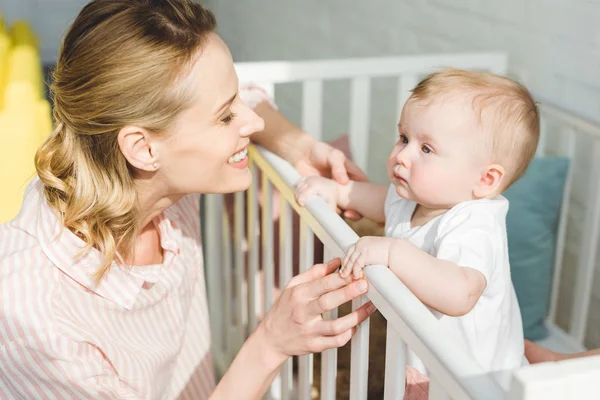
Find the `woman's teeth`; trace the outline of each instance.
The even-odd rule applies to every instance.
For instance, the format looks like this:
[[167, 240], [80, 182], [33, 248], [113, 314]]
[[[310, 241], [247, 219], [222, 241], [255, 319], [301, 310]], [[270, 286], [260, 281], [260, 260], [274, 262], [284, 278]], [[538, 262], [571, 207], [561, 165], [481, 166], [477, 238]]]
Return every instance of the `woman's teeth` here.
[[245, 149], [235, 154], [229, 158], [228, 163], [236, 163], [240, 162], [246, 158], [247, 156], [247, 149]]

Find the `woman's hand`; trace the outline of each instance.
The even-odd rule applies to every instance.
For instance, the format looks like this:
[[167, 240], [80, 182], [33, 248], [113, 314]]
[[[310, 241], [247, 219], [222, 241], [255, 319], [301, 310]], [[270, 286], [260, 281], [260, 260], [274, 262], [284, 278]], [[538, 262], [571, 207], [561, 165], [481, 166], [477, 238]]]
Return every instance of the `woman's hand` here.
[[[298, 141], [297, 152], [291, 161], [292, 165], [304, 176], [321, 176], [331, 178], [344, 186], [349, 180], [360, 181], [369, 181], [364, 172], [350, 160], [345, 155], [341, 150], [334, 148], [328, 144], [314, 139], [308, 135]], [[361, 215], [352, 210], [344, 210], [344, 216], [349, 219], [354, 220], [362, 219]]]
[[350, 278], [344, 279], [334, 272], [340, 265], [340, 259], [335, 259], [326, 264], [317, 264], [305, 272], [293, 278], [257, 329], [263, 336], [277, 362], [281, 363], [291, 356], [321, 352], [326, 349], [343, 346], [348, 342], [356, 330], [356, 326], [362, 322], [374, 312], [375, 307], [370, 301], [354, 312], [335, 320], [325, 320], [321, 315], [365, 293], [368, 288], [367, 281], [363, 279], [354, 281]]

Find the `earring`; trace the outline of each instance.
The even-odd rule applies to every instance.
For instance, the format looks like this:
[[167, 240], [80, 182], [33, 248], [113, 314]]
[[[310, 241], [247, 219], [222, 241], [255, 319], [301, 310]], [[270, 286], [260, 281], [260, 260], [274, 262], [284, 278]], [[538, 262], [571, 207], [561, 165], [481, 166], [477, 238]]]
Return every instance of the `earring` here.
[[156, 169], [154, 170], [158, 169], [159, 165], [159, 164], [155, 162], [155, 163], [152, 164], [153, 169]]

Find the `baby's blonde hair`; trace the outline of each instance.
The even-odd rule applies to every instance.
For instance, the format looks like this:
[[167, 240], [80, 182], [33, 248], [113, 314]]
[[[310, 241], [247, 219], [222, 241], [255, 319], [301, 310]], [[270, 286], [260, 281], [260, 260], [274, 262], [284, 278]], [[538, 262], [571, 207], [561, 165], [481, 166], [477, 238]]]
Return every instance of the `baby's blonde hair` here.
[[478, 113], [480, 124], [490, 142], [492, 162], [502, 165], [506, 169], [501, 187], [503, 191], [521, 177], [534, 157], [539, 140], [540, 130], [540, 119], [537, 105], [526, 87], [508, 78], [485, 72], [472, 71], [456, 69], [446, 69], [429, 75], [413, 89], [411, 98], [422, 101], [428, 101], [450, 95], [462, 95], [471, 96], [474, 111]]
[[55, 132], [42, 144], [35, 157], [35, 166], [44, 188], [45, 198], [64, 226], [87, 243], [81, 254], [94, 247], [106, 257], [93, 278], [99, 282], [115, 260], [122, 262], [132, 254], [136, 236], [140, 229], [138, 201], [134, 178], [135, 172], [119, 149], [118, 131], [126, 125], [140, 126], [156, 134], [163, 134], [182, 110], [188, 108], [195, 95], [193, 85], [185, 85], [186, 72], [216, 23], [213, 14], [192, 0], [94, 0], [85, 6], [72, 24], [61, 45], [51, 88], [54, 105]]

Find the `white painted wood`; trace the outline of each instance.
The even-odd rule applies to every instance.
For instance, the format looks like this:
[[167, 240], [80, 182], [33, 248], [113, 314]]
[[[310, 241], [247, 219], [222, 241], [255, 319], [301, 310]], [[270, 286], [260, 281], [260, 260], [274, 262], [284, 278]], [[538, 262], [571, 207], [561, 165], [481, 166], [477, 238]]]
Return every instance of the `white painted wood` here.
[[223, 211], [221, 214], [221, 257], [222, 261], [221, 274], [222, 281], [221, 286], [223, 293], [222, 303], [223, 335], [225, 339], [223, 342], [225, 354], [227, 355], [227, 362], [231, 363], [236, 353], [232, 346], [235, 339], [235, 331], [232, 327], [233, 320], [232, 315], [232, 297], [233, 272], [232, 251], [231, 240], [232, 236], [227, 214]]
[[[299, 384], [298, 392], [299, 400], [311, 400], [311, 387], [313, 379], [313, 354], [300, 356], [298, 361], [298, 372]], [[304, 272], [313, 265], [314, 251], [314, 238], [313, 233], [308, 225], [302, 220], [300, 225], [300, 272]]]
[[521, 368], [514, 374], [509, 394], [506, 399], [513, 400], [569, 400], [596, 399], [600, 390], [600, 357], [596, 356], [575, 359], [562, 362], [537, 364]]
[[306, 80], [303, 85], [302, 116], [302, 128], [316, 139], [321, 140], [322, 136], [322, 97], [323, 89], [321, 80]]
[[[588, 311], [591, 298], [594, 270], [596, 264], [597, 248], [600, 230], [600, 181], [596, 173], [591, 173], [589, 181], [589, 189], [586, 214], [583, 231], [582, 242], [574, 293], [575, 297], [573, 302], [570, 332], [579, 342], [583, 343], [586, 331]], [[591, 171], [600, 171], [600, 140], [596, 140], [593, 147], [592, 153], [593, 165]]]
[[[564, 261], [564, 255], [566, 244], [566, 240], [567, 226], [571, 196], [571, 190], [573, 175], [572, 161], [570, 163], [563, 193], [559, 224], [558, 228], [554, 267], [553, 271], [552, 284], [548, 321], [552, 323], [556, 323], [556, 316], [560, 291], [560, 280], [562, 272], [562, 268]], [[567, 138], [566, 155], [570, 160], [573, 160], [575, 154], [576, 138], [574, 131], [568, 127], [562, 135]]]
[[349, 131], [351, 151], [354, 161], [363, 171], [367, 170], [368, 149], [369, 137], [370, 107], [371, 86], [369, 77], [353, 78], [351, 85], [350, 108], [350, 126]]
[[444, 390], [437, 379], [434, 378], [436, 377], [430, 377], [429, 391], [428, 398], [430, 400], [450, 400], [450, 398], [446, 392]]
[[262, 251], [262, 266], [264, 274], [263, 305], [263, 315], [266, 314], [272, 305], [273, 301], [274, 277], [274, 253], [273, 248], [274, 244], [273, 227], [273, 195], [272, 184], [264, 174], [262, 180], [262, 220], [261, 229]]
[[540, 134], [537, 148], [536, 149], [536, 156], [540, 157], [546, 154], [546, 146], [548, 122], [545, 116], [541, 114], [540, 121]]
[[[336, 400], [337, 364], [337, 348], [326, 350], [321, 354], [321, 376], [320, 399], [323, 400]], [[324, 312], [323, 319], [333, 320], [338, 317], [338, 310], [335, 309], [325, 313]], [[324, 262], [327, 263], [330, 259], [334, 258], [332, 252], [326, 248], [324, 251]]]
[[234, 269], [234, 296], [236, 300], [234, 312], [235, 331], [237, 335], [235, 349], [239, 350], [245, 341], [246, 335], [246, 327], [248, 323], [248, 318], [246, 302], [247, 302], [247, 286], [245, 276], [245, 245], [247, 243], [244, 231], [245, 214], [244, 207], [244, 200], [245, 194], [242, 192], [237, 192], [234, 196]]
[[222, 306], [221, 285], [222, 281], [221, 274], [221, 268], [213, 267], [222, 265], [221, 251], [221, 216], [223, 212], [222, 201], [222, 195], [204, 195], [203, 199], [206, 209], [206, 213], [204, 222], [207, 233], [204, 238], [206, 246], [205, 253], [205, 262], [206, 278], [208, 283], [207, 290], [209, 309], [211, 331], [211, 335], [213, 339], [213, 346], [215, 363], [217, 367], [217, 372], [220, 376], [225, 371], [227, 364], [225, 357], [223, 338], [224, 324], [222, 317]]
[[256, 84], [261, 87], [274, 101], [275, 97], [275, 87], [274, 83], [267, 81], [263, 81], [265, 82], [260, 82]]
[[385, 379], [384, 400], [400, 400], [404, 399], [406, 378], [406, 346], [399, 334], [389, 325], [386, 334], [386, 348], [385, 371]]
[[501, 74], [507, 74], [507, 55], [503, 53], [495, 53], [450, 54], [422, 55], [391, 57], [342, 59], [307, 61], [278, 61], [254, 63], [236, 63], [236, 71], [241, 82], [249, 82], [266, 81], [274, 83], [294, 82], [309, 80], [346, 79], [362, 76], [379, 77], [390, 77], [418, 73], [425, 73], [433, 71], [439, 66], [446, 66], [451, 65], [457, 68], [488, 70]]
[[[292, 278], [292, 256], [293, 246], [292, 239], [293, 235], [292, 230], [292, 210], [289, 204], [284, 197], [281, 197], [280, 217], [279, 222], [280, 226], [279, 235], [279, 245], [280, 251], [279, 264], [280, 268], [279, 275], [279, 286], [282, 291]], [[281, 399], [286, 400], [290, 399], [293, 387], [293, 367], [292, 360], [290, 357], [283, 365], [280, 372], [281, 380]]]
[[[350, 392], [350, 400], [367, 400], [368, 386], [369, 346], [370, 320], [368, 319], [359, 325], [356, 332], [351, 341], [351, 369]], [[368, 302], [367, 296], [362, 296], [352, 301], [352, 307], [353, 311]]]
[[[248, 221], [247, 226], [248, 232], [247, 234], [249, 258], [249, 264], [247, 280], [248, 288], [248, 331], [252, 332], [256, 329], [260, 294], [258, 293], [259, 279], [258, 271], [259, 255], [259, 238], [257, 182], [254, 180], [247, 192], [247, 215]], [[257, 173], [256, 165], [250, 160], [250, 167], [254, 177]]]

